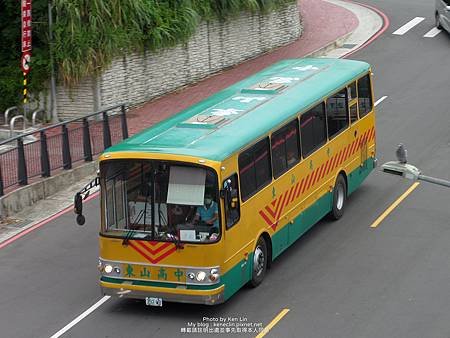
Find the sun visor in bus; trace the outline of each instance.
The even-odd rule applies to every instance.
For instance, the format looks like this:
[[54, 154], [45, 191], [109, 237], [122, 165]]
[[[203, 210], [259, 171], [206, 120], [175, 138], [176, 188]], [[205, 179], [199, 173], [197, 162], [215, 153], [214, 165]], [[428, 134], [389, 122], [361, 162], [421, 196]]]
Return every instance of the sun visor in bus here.
[[206, 170], [199, 168], [193, 168], [177, 166], [171, 166], [170, 169], [167, 203], [170, 204], [197, 205], [204, 205], [205, 180], [206, 176]]

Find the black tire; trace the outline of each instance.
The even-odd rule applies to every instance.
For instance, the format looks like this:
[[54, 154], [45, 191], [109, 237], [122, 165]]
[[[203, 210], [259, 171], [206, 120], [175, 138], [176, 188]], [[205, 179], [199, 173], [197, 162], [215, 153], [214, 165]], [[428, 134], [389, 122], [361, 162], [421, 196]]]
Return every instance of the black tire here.
[[329, 217], [333, 220], [338, 220], [343, 216], [345, 208], [347, 196], [347, 186], [346, 181], [342, 174], [337, 177], [335, 185], [333, 189], [333, 193], [332, 209], [330, 213], [329, 212]]
[[267, 261], [268, 257], [267, 250], [267, 245], [265, 240], [262, 236], [258, 240], [253, 256], [252, 273], [252, 277], [248, 284], [252, 287], [257, 287], [263, 281], [267, 268]]
[[442, 27], [440, 23], [440, 17], [438, 12], [436, 12], [435, 17], [435, 22], [436, 28], [441, 29], [442, 29]]

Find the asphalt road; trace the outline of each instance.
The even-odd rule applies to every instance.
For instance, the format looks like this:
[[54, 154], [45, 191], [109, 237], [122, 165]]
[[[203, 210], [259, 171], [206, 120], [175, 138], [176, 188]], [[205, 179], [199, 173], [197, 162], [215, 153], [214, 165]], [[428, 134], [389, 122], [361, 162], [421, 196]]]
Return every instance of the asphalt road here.
[[[412, 183], [376, 171], [349, 200], [345, 216], [338, 222], [322, 221], [284, 253], [273, 265], [262, 285], [256, 289], [243, 289], [225, 304], [215, 307], [167, 303], [163, 308], [148, 308], [140, 301], [110, 299], [67, 332], [63, 337], [192, 337], [200, 334], [182, 334], [180, 330], [190, 322], [202, 322], [204, 318], [244, 318], [249, 322], [266, 326], [284, 308], [290, 309], [266, 337], [409, 337], [450, 337], [450, 190], [423, 183], [376, 228], [369, 228], [375, 219], [409, 187]], [[450, 35], [442, 32], [433, 38], [422, 37], [434, 26], [433, 9], [434, 3], [417, 0], [369, 1], [389, 16], [391, 25], [383, 36], [351, 58], [368, 61], [374, 68], [376, 97], [388, 96], [377, 108], [377, 147], [380, 163], [394, 159], [395, 146], [402, 141], [408, 148], [410, 162], [418, 166], [427, 175], [450, 179], [450, 56]], [[67, 213], [0, 251], [0, 337], [50, 337], [101, 298], [97, 274], [98, 198], [85, 204], [87, 225], [81, 229], [75, 226], [73, 214]], [[425, 17], [424, 21], [402, 36], [392, 35], [393, 31], [415, 17]], [[256, 334], [241, 334], [250, 337]]]

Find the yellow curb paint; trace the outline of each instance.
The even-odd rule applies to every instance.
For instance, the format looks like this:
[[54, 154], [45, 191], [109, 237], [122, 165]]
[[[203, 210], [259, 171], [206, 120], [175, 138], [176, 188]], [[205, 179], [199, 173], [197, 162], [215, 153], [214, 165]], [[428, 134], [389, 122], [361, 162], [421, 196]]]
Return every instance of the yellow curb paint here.
[[283, 309], [268, 325], [264, 328], [262, 332], [258, 334], [255, 338], [261, 338], [265, 336], [277, 323], [278, 322], [291, 310], [287, 309]]
[[411, 186], [409, 187], [407, 191], [406, 191], [389, 207], [380, 215], [370, 227], [372, 228], [376, 228], [395, 208], [413, 191], [415, 190], [420, 183], [421, 182], [416, 182]]

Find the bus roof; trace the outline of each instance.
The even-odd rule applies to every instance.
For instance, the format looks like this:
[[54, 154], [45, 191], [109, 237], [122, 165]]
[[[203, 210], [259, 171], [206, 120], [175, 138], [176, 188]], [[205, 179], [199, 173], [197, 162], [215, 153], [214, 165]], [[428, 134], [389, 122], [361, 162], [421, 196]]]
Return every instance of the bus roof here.
[[370, 67], [366, 62], [341, 59], [305, 58], [297, 59], [283, 60], [223, 90], [163, 121], [108, 149], [107, 152], [144, 152], [183, 155], [218, 161], [225, 159], [282, 124], [291, 120], [300, 112], [304, 111], [352, 80], [368, 71]]

